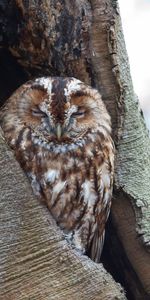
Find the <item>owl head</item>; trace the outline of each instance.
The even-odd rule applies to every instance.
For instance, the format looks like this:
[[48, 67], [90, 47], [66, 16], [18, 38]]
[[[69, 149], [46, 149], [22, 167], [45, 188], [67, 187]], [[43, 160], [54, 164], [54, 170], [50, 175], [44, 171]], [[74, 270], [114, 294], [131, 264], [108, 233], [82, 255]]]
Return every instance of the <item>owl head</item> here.
[[[110, 118], [104, 104], [98, 91], [88, 86], [75, 78], [51, 77], [43, 77], [26, 83], [13, 94], [6, 105], [3, 112], [3, 123], [7, 123], [8, 127], [14, 127], [20, 132], [21, 128], [26, 127], [30, 129], [36, 143], [44, 143], [48, 144], [52, 143], [59, 144], [63, 144], [80, 143], [86, 139], [87, 135], [98, 131], [110, 133], [111, 129], [110, 122]], [[8, 110], [10, 114], [6, 114]]]

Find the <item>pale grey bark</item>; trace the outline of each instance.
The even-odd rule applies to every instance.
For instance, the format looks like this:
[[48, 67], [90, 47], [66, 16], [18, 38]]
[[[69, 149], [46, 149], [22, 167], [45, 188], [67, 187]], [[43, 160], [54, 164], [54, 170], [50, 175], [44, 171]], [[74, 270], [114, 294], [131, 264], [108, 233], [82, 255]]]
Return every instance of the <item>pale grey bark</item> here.
[[[150, 294], [150, 222], [150, 140], [148, 130], [146, 127], [137, 97], [134, 92], [129, 68], [129, 64], [121, 26], [119, 17], [113, 29], [115, 33], [113, 37], [116, 51], [116, 62], [117, 68], [115, 71], [115, 76], [116, 76], [120, 86], [122, 106], [124, 104], [124, 112], [121, 116], [119, 130], [120, 131], [119, 138], [117, 145], [115, 182], [116, 190], [115, 196], [117, 199], [113, 209], [115, 219], [118, 227], [118, 231], [120, 236], [129, 260], [130, 260], [135, 271], [148, 294]], [[118, 209], [115, 209], [117, 205], [118, 203]], [[119, 215], [117, 217], [117, 210]]]
[[134, 92], [132, 82], [130, 75], [129, 64], [123, 37], [122, 31], [120, 27], [120, 23], [117, 22], [116, 27], [116, 35], [117, 61], [119, 72], [117, 76], [119, 78], [124, 100], [124, 108], [123, 125], [121, 129], [121, 134], [117, 150], [116, 179], [116, 184], [118, 188], [120, 188], [131, 197], [132, 204], [135, 210], [137, 225], [137, 232], [141, 235], [146, 246], [150, 246], [150, 141], [148, 129], [146, 127], [140, 107], [138, 99]]

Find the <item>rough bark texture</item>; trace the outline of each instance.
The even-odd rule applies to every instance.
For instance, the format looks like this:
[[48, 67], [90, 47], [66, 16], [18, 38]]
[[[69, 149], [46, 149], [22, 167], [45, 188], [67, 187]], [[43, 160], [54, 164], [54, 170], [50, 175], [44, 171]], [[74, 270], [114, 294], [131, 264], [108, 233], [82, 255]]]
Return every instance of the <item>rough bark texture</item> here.
[[[130, 299], [150, 299], [150, 256], [149, 252], [150, 238], [150, 141], [138, 103], [137, 98], [134, 93], [130, 75], [128, 59], [125, 47], [117, 1], [113, 0], [74, 0], [44, 1], [32, 0], [27, 1], [17, 0], [0, 4], [1, 12], [1, 21], [3, 25], [1, 36], [2, 44], [9, 49], [30, 77], [42, 75], [74, 76], [98, 88], [101, 93], [112, 118], [114, 139], [116, 143], [116, 164], [114, 198], [112, 210], [112, 220], [114, 231], [119, 242], [114, 246], [114, 241], [111, 237], [111, 227], [108, 231], [109, 239], [107, 249], [108, 254], [113, 261], [114, 276], [121, 270], [123, 284], [128, 288]], [[119, 250], [124, 254], [119, 257]], [[103, 262], [107, 265], [106, 257]], [[90, 298], [86, 299], [99, 299], [97, 298]]]

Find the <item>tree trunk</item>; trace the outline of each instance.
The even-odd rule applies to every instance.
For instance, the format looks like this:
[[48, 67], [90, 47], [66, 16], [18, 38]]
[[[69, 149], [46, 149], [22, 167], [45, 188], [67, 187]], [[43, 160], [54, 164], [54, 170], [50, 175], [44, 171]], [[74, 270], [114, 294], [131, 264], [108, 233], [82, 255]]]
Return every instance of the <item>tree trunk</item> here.
[[[128, 59], [124, 42], [119, 12], [116, 0], [63, 0], [55, 1], [51, 0], [33, 1], [17, 0], [15, 1], [5, 1], [1, 6], [1, 18], [3, 25], [1, 37], [3, 47], [7, 48], [22, 67], [23, 71], [17, 71], [21, 75], [22, 81], [35, 76], [47, 75], [54, 76], [73, 76], [95, 87], [99, 90], [112, 117], [113, 135], [116, 146], [116, 161], [114, 193], [111, 217], [108, 226], [106, 242], [102, 259], [105, 266], [113, 275], [116, 280], [121, 282], [127, 291], [127, 299], [150, 299], [150, 256], [149, 252], [150, 240], [150, 142], [148, 134], [137, 99], [134, 93], [130, 75]], [[103, 268], [101, 264], [97, 265], [85, 257], [81, 257], [65, 243], [60, 232], [52, 221], [49, 213], [46, 208], [33, 197], [27, 182], [16, 163], [12, 161], [12, 157], [9, 151], [2, 150], [6, 157], [2, 162], [2, 168], [6, 167], [9, 180], [13, 173], [13, 180], [9, 181], [1, 175], [4, 191], [2, 196], [3, 218], [2, 227], [5, 232], [1, 230], [4, 241], [1, 254], [3, 282], [1, 286], [3, 299], [30, 299], [79, 299], [125, 299], [124, 295], [112, 278]], [[11, 59], [9, 53], [4, 50], [3, 54], [8, 63]], [[3, 92], [3, 99], [8, 96], [9, 92]], [[19, 81], [14, 83], [14, 89], [20, 83], [20, 75]], [[20, 68], [16, 63], [15, 72]], [[13, 171], [9, 170], [13, 164]], [[9, 86], [9, 73], [7, 81]], [[11, 85], [8, 90], [12, 91]], [[6, 66], [3, 73], [7, 71]], [[13, 227], [13, 234], [10, 233]]]

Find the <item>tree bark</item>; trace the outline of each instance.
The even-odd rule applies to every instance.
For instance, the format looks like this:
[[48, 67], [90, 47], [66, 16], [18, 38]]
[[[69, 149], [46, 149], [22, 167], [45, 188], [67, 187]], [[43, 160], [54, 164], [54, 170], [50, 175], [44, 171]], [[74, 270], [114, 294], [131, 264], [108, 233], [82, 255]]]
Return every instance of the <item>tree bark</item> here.
[[[127, 55], [123, 36], [119, 11], [116, 0], [75, 0], [43, 1], [33, 0], [26, 1], [20, 0], [10, 1], [7, 8], [7, 0], [1, 9], [3, 18], [1, 18], [4, 25], [1, 36], [2, 45], [6, 47], [23, 67], [29, 78], [46, 75], [55, 76], [74, 76], [98, 89], [101, 93], [112, 119], [113, 131], [113, 136], [116, 146], [115, 182], [111, 222], [108, 227], [108, 236], [105, 249], [107, 254], [103, 256], [103, 261], [106, 267], [111, 271], [115, 278], [121, 282], [127, 290], [127, 299], [150, 299], [150, 256], [149, 252], [150, 238], [150, 141], [136, 95], [134, 94]], [[31, 242], [34, 235], [34, 228], [40, 223], [37, 231], [40, 235], [36, 237], [36, 250], [44, 257], [44, 268], [39, 262], [40, 277], [37, 269], [32, 268], [36, 278], [33, 289], [28, 282], [33, 280], [33, 272], [19, 278], [21, 286], [21, 297], [25, 291], [37, 299], [42, 299], [42, 292], [46, 299], [79, 299], [115, 299], [115, 292], [118, 299], [125, 299], [120, 289], [105, 272], [101, 265], [97, 266], [88, 259], [80, 257], [63, 242], [58, 229], [58, 233], [54, 224], [48, 225], [44, 220], [50, 217], [46, 209], [34, 200], [28, 201], [28, 197], [21, 194], [22, 186], [19, 187], [20, 179], [20, 174], [16, 173], [17, 191], [17, 202], [16, 211], [17, 215], [27, 216], [32, 211], [32, 224], [28, 223], [19, 234], [18, 243], [20, 248], [24, 243], [21, 256], [26, 264], [26, 253], [23, 249], [27, 244], [27, 236]], [[58, 259], [61, 253], [67, 254], [76, 271], [71, 275], [72, 267], [61, 264]], [[4, 266], [6, 286], [9, 278], [9, 260]], [[14, 258], [14, 267], [18, 266], [18, 271], [23, 260], [15, 260], [11, 249], [8, 257]], [[15, 243], [13, 238], [4, 241], [10, 250]], [[17, 275], [10, 272], [12, 283], [12, 290], [17, 290], [14, 285]], [[49, 243], [48, 253], [44, 250], [40, 253], [41, 238], [44, 244], [42, 249], [46, 249], [48, 239]], [[110, 286], [104, 289], [103, 282], [106, 274], [107, 284], [110, 280]], [[29, 265], [34, 263], [34, 250], [29, 258]], [[16, 221], [15, 214], [11, 214], [12, 206], [7, 205], [10, 209], [11, 220]], [[53, 231], [60, 237], [53, 242]], [[20, 211], [20, 196], [26, 208], [21, 206]], [[52, 294], [54, 289], [54, 298], [49, 298], [49, 290]], [[84, 295], [80, 292], [84, 284]], [[91, 282], [89, 282], [89, 272], [91, 272]], [[52, 284], [48, 287], [49, 277]], [[60, 286], [55, 282], [59, 278]], [[4, 217], [8, 210], [6, 205]], [[25, 179], [24, 188], [28, 185]], [[15, 201], [13, 195], [12, 200], [13, 206]], [[69, 288], [66, 286], [68, 277]], [[26, 295], [20, 299], [27, 299]], [[69, 259], [63, 259], [66, 263]], [[76, 276], [80, 278], [78, 283]], [[80, 268], [83, 270], [80, 275]], [[9, 296], [9, 289], [6, 290]], [[5, 192], [7, 196], [7, 186]], [[56, 274], [56, 278], [51, 274]], [[37, 290], [39, 294], [37, 298]]]

